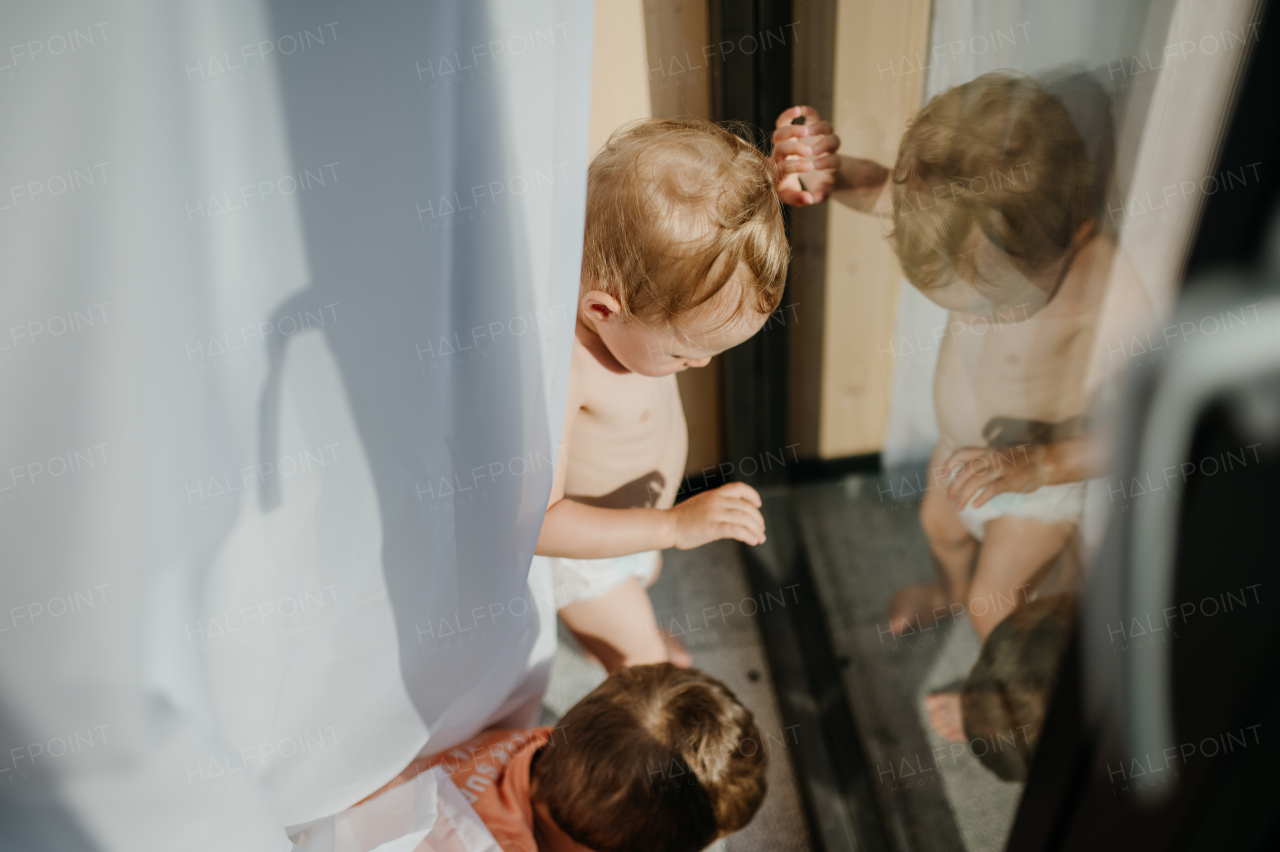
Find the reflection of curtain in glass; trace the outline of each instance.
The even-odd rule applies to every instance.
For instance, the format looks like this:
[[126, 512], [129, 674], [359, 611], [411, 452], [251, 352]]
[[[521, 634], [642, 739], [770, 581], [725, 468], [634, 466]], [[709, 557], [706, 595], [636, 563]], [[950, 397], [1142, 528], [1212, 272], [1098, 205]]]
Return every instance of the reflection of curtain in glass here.
[[1, 524], [6, 551], [0, 594], [0, 771], [21, 772], [25, 783], [0, 787], [0, 821], [48, 835], [59, 821], [57, 848], [289, 849], [281, 827], [326, 815], [372, 792], [424, 747], [453, 745], [491, 721], [530, 721], [549, 659], [547, 589], [527, 575], [558, 442], [580, 260], [591, 24], [589, 3], [546, 0], [385, 9], [346, 3], [232, 2], [188, 10], [162, 3], [34, 4], [6, 9], [6, 32], [23, 45], [0, 92], [7, 130], [1, 143], [0, 258], [7, 273], [0, 292]]
[[[934, 0], [929, 53], [920, 64], [928, 66], [925, 99], [993, 70], [1008, 69], [1033, 75], [1062, 65], [1088, 71], [1129, 53], [1140, 34], [1151, 0], [1095, 0], [1067, 4], [1052, 0]], [[896, 467], [924, 463], [939, 437], [931, 394], [937, 347], [930, 349], [912, 346], [921, 353], [900, 361], [894, 377], [883, 459], [891, 474]], [[894, 340], [900, 351], [907, 345], [897, 341], [936, 341], [946, 324], [947, 312], [926, 299], [905, 281], [900, 292]]]

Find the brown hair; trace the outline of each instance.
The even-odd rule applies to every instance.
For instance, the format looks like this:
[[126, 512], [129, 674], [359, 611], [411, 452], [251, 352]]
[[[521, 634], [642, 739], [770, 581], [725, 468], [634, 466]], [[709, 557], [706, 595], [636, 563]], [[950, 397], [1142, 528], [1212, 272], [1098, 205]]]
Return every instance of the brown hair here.
[[737, 310], [749, 305], [761, 313], [771, 313], [781, 300], [789, 254], [771, 161], [755, 148], [725, 128], [704, 120], [643, 120], [616, 130], [589, 167], [582, 285], [606, 291], [620, 302], [625, 317], [648, 323], [667, 321], [712, 299], [743, 264], [752, 276], [744, 285]]
[[1069, 638], [1077, 600], [1071, 595], [1059, 594], [1033, 600], [1001, 621], [987, 639], [962, 689], [961, 698], [962, 717], [966, 736], [971, 742], [982, 738], [989, 743], [980, 756], [974, 751], [983, 765], [1004, 781], [1025, 781], [1035, 748], [1038, 743], [1062, 656]]
[[1080, 228], [1092, 218], [1091, 169], [1087, 149], [1061, 101], [1032, 79], [996, 71], [935, 96], [912, 120], [901, 142], [894, 171], [892, 243], [907, 278], [922, 292], [940, 286], [952, 272], [973, 284], [983, 281], [973, 253], [983, 234], [1025, 275], [1041, 272], [1074, 248]]
[[576, 842], [599, 852], [693, 852], [704, 848], [722, 834], [739, 830], [749, 822], [764, 800], [766, 758], [753, 716], [724, 684], [703, 672], [662, 664], [622, 668], [567, 712], [560, 721], [564, 739], [540, 750], [531, 772], [531, 797], [547, 806], [555, 823]]

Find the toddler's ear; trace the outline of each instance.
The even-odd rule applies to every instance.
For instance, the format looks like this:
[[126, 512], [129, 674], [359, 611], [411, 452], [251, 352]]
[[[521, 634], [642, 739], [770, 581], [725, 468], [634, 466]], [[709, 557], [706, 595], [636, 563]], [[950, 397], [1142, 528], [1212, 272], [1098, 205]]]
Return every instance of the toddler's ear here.
[[595, 320], [600, 321], [606, 321], [615, 316], [619, 315], [621, 311], [621, 305], [612, 295], [599, 290], [592, 290], [582, 296], [582, 304], [585, 312]]

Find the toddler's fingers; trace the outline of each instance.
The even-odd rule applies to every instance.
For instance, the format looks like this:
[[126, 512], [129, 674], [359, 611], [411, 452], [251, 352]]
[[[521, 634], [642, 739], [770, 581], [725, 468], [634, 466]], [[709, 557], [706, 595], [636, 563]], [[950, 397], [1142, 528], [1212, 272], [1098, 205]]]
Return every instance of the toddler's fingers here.
[[[981, 475], [973, 475], [967, 478], [964, 486], [960, 491], [960, 496], [956, 505], [961, 508], [968, 506], [970, 502], [981, 489], [985, 495], [993, 488], [999, 487], [996, 482], [1001, 476], [1000, 471], [990, 471]], [[981, 504], [975, 504], [975, 508]]]
[[839, 154], [829, 154], [824, 156], [814, 158], [812, 161], [815, 170], [833, 170], [839, 167]]
[[788, 159], [777, 163], [779, 174], [783, 176], [791, 174], [806, 173], [814, 170], [814, 165], [812, 161], [807, 159]]
[[819, 118], [819, 113], [813, 107], [802, 105], [798, 105], [787, 109], [778, 116], [775, 126], [779, 128], [790, 124], [795, 118], [803, 116], [808, 117]]
[[809, 128], [802, 125], [788, 125], [775, 130], [772, 134], [772, 141], [776, 145], [784, 141], [810, 136]]
[[775, 128], [780, 129], [784, 127], [789, 126], [794, 119], [802, 115], [802, 107], [798, 106], [793, 106], [781, 112], [778, 116], [775, 122]]
[[975, 460], [983, 458], [981, 454], [974, 454], [962, 456], [958, 453], [946, 462], [945, 466], [951, 481], [950, 484], [952, 488], [957, 488], [960, 481], [974, 475], [985, 473], [991, 471], [991, 466], [983, 463], [974, 464]]
[[746, 527], [739, 525], [728, 523], [720, 525], [719, 532], [719, 538], [731, 538], [753, 546], [763, 543], [765, 539], [762, 534], [758, 534]]
[[966, 469], [962, 469], [947, 485], [945, 493], [948, 500], [954, 503], [974, 474]]
[[753, 519], [743, 513], [729, 513], [717, 522], [719, 524], [747, 531], [752, 540], [747, 543], [757, 543], [763, 541], [767, 535], [761, 519]]
[[833, 134], [825, 134], [823, 135], [811, 135], [806, 142], [811, 151], [811, 155], [817, 155], [830, 153], [838, 149], [841, 141], [839, 137]]
[[736, 500], [725, 507], [726, 511], [721, 517], [722, 520], [730, 520], [735, 523], [745, 525], [763, 535], [765, 530], [765, 524], [761, 511], [741, 500]]
[[804, 139], [790, 138], [776, 142], [772, 152], [772, 158], [776, 160], [786, 157], [808, 157], [811, 153], [810, 140]]
[[758, 492], [754, 488], [747, 484], [742, 482], [733, 482], [721, 487], [720, 492], [726, 496], [732, 497], [746, 502], [755, 507], [759, 507], [763, 504]]
[[987, 485], [977, 492], [974, 496], [972, 502], [972, 508], [977, 509], [984, 505], [992, 499], [998, 494], [1009, 490], [1001, 478]]

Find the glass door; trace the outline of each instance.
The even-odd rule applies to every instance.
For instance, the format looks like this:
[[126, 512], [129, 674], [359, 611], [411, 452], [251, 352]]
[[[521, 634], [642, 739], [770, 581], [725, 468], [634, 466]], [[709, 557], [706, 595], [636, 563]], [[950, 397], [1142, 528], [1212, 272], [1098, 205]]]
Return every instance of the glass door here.
[[[763, 115], [778, 97], [758, 82], [765, 58], [721, 78], [724, 89], [756, 83], [757, 99], [722, 96], [721, 107], [770, 130], [778, 163], [796, 174], [783, 181], [795, 253], [788, 299], [795, 322], [770, 341], [771, 331], [725, 358], [728, 448], [747, 456], [761, 431], [785, 429], [803, 461], [765, 495], [769, 527], [788, 531], [750, 559], [758, 587], [791, 580], [809, 600], [778, 638], [773, 661], [780, 703], [822, 746], [796, 750], [817, 841], [825, 848], [1005, 849], [1043, 736], [1059, 675], [1106, 532], [1151, 499], [1178, 500], [1193, 486], [1190, 475], [1149, 482], [1120, 476], [1114, 447], [1125, 416], [1118, 405], [1133, 384], [1215, 329], [1171, 316], [1198, 225], [1213, 197], [1263, 182], [1261, 161], [1222, 162], [1219, 155], [1244, 67], [1260, 38], [1261, 12], [1253, 1], [1208, 5], [1180, 0], [1062, 3], [1007, 0], [935, 0], [931, 4], [797, 3], [791, 103], [811, 108]], [[734, 399], [774, 400], [783, 380], [789, 409], [734, 404]], [[1118, 655], [1144, 642], [1126, 626], [1114, 638]], [[784, 379], [768, 379], [780, 346], [790, 359]], [[1248, 324], [1236, 307], [1231, 330]]]

